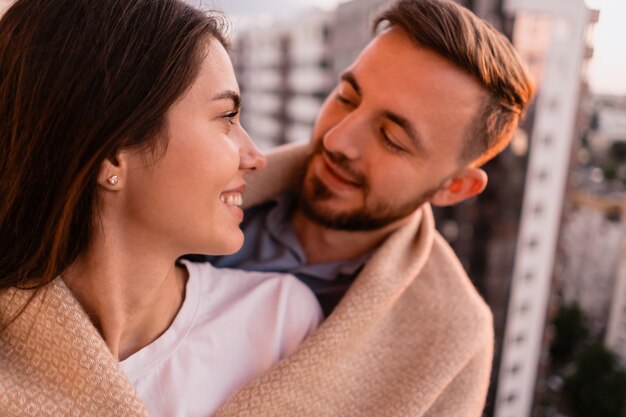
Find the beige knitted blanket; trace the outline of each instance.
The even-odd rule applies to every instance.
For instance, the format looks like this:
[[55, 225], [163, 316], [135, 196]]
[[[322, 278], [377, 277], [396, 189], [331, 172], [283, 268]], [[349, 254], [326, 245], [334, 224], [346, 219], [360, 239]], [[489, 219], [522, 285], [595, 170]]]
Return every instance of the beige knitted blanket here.
[[[452, 251], [435, 230], [431, 209], [425, 206], [415, 213], [410, 223], [393, 234], [372, 257], [336, 310], [296, 352], [236, 393], [218, 413], [219, 417], [234, 416], [275, 417], [396, 416], [480, 416], [483, 407], [490, 373], [493, 338], [490, 312], [472, 286]], [[63, 282], [58, 279], [36, 295], [25, 311], [0, 334], [0, 416], [146, 416], [145, 409], [102, 339]], [[306, 155], [306, 147], [290, 147], [274, 152], [270, 159], [271, 169], [251, 179], [246, 199], [248, 205], [258, 202], [284, 189]], [[0, 294], [0, 328], [33, 295], [28, 291], [11, 290]]]
[[136, 395], [134, 388], [128, 381], [107, 346], [78, 303], [61, 279], [57, 279], [39, 292], [11, 290], [0, 294], [0, 328], [4, 328], [12, 317], [27, 304], [26, 308], [0, 335], [0, 416], [98, 416], [102, 417], [133, 416], [147, 416], [143, 403]]

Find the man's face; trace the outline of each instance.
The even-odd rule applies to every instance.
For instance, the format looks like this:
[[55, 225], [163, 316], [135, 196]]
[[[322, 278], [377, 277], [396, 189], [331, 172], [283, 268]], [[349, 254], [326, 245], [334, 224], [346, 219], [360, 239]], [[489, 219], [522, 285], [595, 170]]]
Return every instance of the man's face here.
[[341, 79], [322, 107], [312, 134], [312, 154], [304, 177], [299, 204], [304, 213], [315, 221], [327, 227], [348, 230], [373, 230], [403, 219], [431, 197], [461, 166], [459, 159], [464, 141], [482, 104], [485, 93], [478, 82], [435, 52], [416, 46], [401, 29], [391, 28], [378, 35], [342, 75]]

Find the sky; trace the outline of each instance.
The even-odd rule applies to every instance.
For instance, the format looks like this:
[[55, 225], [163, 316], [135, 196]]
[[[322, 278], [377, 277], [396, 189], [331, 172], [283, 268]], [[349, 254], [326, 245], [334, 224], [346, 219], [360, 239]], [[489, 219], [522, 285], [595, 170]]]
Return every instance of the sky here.
[[[589, 6], [600, 10], [600, 19], [593, 31], [594, 55], [589, 65], [588, 73], [591, 90], [596, 93], [604, 93], [626, 95], [626, 47], [621, 43], [626, 41], [626, 0], [585, 0]], [[325, 8], [331, 8], [343, 0], [266, 0], [262, 1], [254, 0], [193, 0], [225, 11], [230, 16], [252, 16], [264, 14], [281, 18], [291, 16], [314, 6]]]
[[589, 78], [592, 91], [599, 93], [608, 93], [620, 95], [626, 95], [626, 48], [623, 44], [626, 40], [626, 0], [588, 0], [588, 5], [601, 11], [599, 21], [593, 31], [594, 55], [590, 63], [589, 72]]
[[250, 16], [266, 14], [275, 17], [288, 17], [308, 8], [316, 7], [324, 9], [329, 9], [334, 7], [342, 0], [266, 0], [262, 1], [256, 0], [195, 0], [195, 2], [216, 7], [230, 15]]

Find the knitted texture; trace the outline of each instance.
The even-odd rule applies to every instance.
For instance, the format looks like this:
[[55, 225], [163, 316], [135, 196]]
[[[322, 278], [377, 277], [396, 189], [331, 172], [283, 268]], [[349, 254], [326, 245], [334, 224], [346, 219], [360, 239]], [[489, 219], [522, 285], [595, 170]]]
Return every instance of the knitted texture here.
[[58, 278], [41, 290], [31, 291], [11, 289], [0, 294], [0, 328], [5, 328], [0, 334], [0, 416], [97, 416], [101, 417], [136, 416], [147, 416], [143, 403], [138, 397], [105, 343], [63, 281]]
[[[392, 234], [374, 254], [331, 316], [294, 353], [265, 374], [246, 385], [217, 413], [217, 417], [358, 416], [396, 417], [403, 416], [429, 416], [464, 417], [481, 415], [487, 391], [491, 366], [493, 338], [491, 313], [474, 289], [453, 252], [435, 230], [432, 212], [427, 204], [413, 215], [410, 222]], [[249, 187], [254, 193], [245, 200], [247, 204], [260, 202], [289, 186], [306, 155], [306, 146], [290, 146], [276, 151], [269, 157], [267, 172], [248, 178]]]

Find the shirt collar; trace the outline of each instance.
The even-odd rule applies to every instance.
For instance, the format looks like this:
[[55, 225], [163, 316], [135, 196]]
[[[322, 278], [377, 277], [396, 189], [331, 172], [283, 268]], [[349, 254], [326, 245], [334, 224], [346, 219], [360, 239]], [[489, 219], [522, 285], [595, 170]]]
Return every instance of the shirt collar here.
[[337, 261], [320, 264], [308, 265], [305, 252], [296, 235], [291, 222], [291, 214], [296, 203], [296, 197], [294, 193], [289, 192], [285, 192], [274, 198], [275, 205], [270, 210], [265, 220], [265, 225], [270, 235], [278, 242], [290, 251], [297, 259], [301, 265], [293, 273], [300, 273], [329, 281], [335, 279], [339, 274], [344, 275], [355, 275], [372, 254], [373, 250], [355, 259], [347, 261]]

